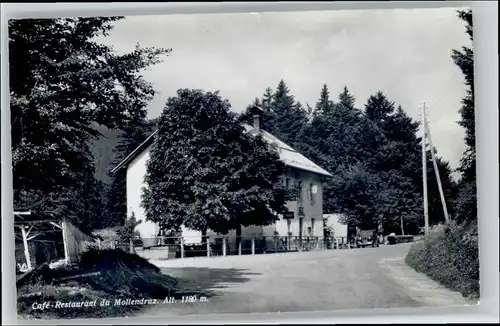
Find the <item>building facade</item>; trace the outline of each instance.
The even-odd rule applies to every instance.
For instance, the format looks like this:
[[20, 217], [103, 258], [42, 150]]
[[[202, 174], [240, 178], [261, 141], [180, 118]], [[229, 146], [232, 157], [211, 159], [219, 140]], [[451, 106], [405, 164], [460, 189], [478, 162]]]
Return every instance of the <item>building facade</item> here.
[[[272, 225], [264, 226], [250, 226], [242, 228], [242, 238], [288, 236], [299, 237], [323, 236], [323, 182], [325, 177], [332, 177], [329, 173], [301, 154], [269, 133], [260, 129], [260, 123], [257, 118], [253, 126], [244, 124], [246, 132], [250, 134], [261, 134], [265, 141], [277, 147], [280, 157], [287, 167], [287, 171], [282, 180], [287, 191], [287, 197], [286, 206], [289, 212], [279, 217], [278, 221]], [[115, 172], [122, 168], [126, 168], [126, 186], [127, 216], [134, 216], [141, 223], [137, 226], [137, 230], [143, 239], [153, 239], [162, 233], [157, 224], [146, 220], [146, 215], [141, 203], [142, 188], [146, 186], [144, 181], [151, 148], [155, 138], [156, 131], [149, 138], [111, 171]], [[192, 230], [182, 227], [182, 235], [186, 243], [200, 243], [203, 239], [200, 231]], [[229, 247], [236, 244], [236, 231], [233, 231], [226, 235]], [[218, 235], [208, 231], [207, 235], [213, 237]]]

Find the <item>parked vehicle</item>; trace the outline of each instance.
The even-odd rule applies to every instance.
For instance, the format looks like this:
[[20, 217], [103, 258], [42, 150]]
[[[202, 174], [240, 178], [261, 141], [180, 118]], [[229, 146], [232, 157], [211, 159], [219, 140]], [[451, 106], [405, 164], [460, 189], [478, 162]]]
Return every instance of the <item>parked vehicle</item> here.
[[395, 233], [392, 233], [387, 236], [387, 244], [392, 245], [396, 244], [396, 237]]
[[375, 229], [371, 229], [373, 230], [361, 230], [358, 234], [356, 243], [357, 247], [361, 247], [362, 248], [371, 246], [372, 247], [379, 247], [379, 238], [377, 233]]

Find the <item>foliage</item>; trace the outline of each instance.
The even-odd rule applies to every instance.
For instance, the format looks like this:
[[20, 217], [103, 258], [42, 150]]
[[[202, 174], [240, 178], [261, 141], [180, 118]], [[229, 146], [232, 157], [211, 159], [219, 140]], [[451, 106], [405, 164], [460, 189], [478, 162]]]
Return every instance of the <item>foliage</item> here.
[[252, 112], [254, 106], [261, 107], [262, 111], [260, 119], [261, 119], [261, 124], [260, 128], [265, 131], [272, 132], [275, 130], [275, 118], [274, 113], [271, 109], [272, 97], [273, 96], [271, 88], [267, 88], [264, 93], [262, 99], [256, 98], [252, 104], [248, 106], [244, 112], [238, 117], [239, 121], [252, 125], [254, 116]]
[[[112, 29], [112, 23], [123, 17], [95, 17], [87, 18], [26, 19], [9, 21], [10, 85], [14, 200], [16, 206], [28, 207], [36, 196], [47, 209], [57, 206], [64, 211], [65, 199], [72, 197], [77, 201], [83, 197], [70, 195], [77, 192], [82, 182], [88, 186], [94, 182], [83, 178], [93, 178], [93, 160], [89, 145], [98, 134], [94, 127], [97, 123], [110, 128], [119, 128], [131, 120], [137, 112], [145, 109], [140, 104], [146, 103], [154, 94], [152, 87], [138, 74], [141, 70], [159, 62], [158, 56], [169, 52], [167, 50], [136, 47], [132, 53], [118, 54], [109, 47], [95, 42], [98, 36], [107, 36]], [[102, 193], [98, 186], [93, 192]], [[80, 202], [72, 206], [86, 206]]]
[[[459, 111], [462, 119], [458, 122], [465, 130], [465, 140], [466, 148], [458, 170], [461, 174], [461, 179], [459, 185], [459, 192], [455, 205], [457, 206], [456, 217], [457, 221], [471, 221], [477, 219], [476, 162], [475, 129], [474, 83], [474, 65], [473, 48], [464, 46], [461, 50], [453, 50], [451, 56], [456, 65], [460, 68], [465, 78], [467, 93], [462, 102], [462, 106]], [[471, 10], [459, 10], [458, 16], [466, 25], [466, 31], [469, 36], [471, 41], [473, 40], [473, 22]]]
[[478, 230], [476, 222], [460, 225], [453, 222], [447, 225], [443, 225], [435, 230], [424, 242], [413, 245], [410, 250], [406, 258], [406, 263], [418, 271], [426, 274], [433, 279], [449, 288], [461, 292], [465, 297], [479, 298], [479, 261], [478, 238]]
[[[401, 107], [392, 102], [380, 91], [371, 95], [362, 111], [355, 107], [355, 99], [346, 86], [338, 96], [337, 101], [331, 99], [328, 86], [324, 83], [314, 110], [309, 107], [307, 111], [302, 109], [298, 117], [289, 111], [286, 115], [294, 118], [293, 131], [301, 127], [299, 133], [293, 132], [295, 136], [290, 144], [303, 154], [334, 175], [325, 180], [324, 193], [324, 211], [331, 213], [341, 213], [351, 225], [372, 228], [381, 223], [386, 233], [401, 232], [401, 220], [403, 220], [405, 232], [416, 233], [422, 221], [422, 195], [421, 140], [417, 135], [419, 124], [407, 115]], [[279, 111], [284, 107], [291, 108], [294, 99], [283, 80], [281, 82], [265, 112], [267, 129], [282, 139], [289, 139], [290, 131], [285, 123], [279, 123]], [[443, 214], [430, 154], [428, 152], [428, 183], [431, 224], [444, 220]], [[454, 195], [455, 187], [448, 163], [438, 157], [438, 166], [447, 198]], [[240, 117], [241, 121], [250, 123], [251, 105]], [[259, 105], [265, 101], [256, 98], [254, 105]], [[281, 98], [281, 104], [278, 104], [277, 98]]]
[[293, 145], [300, 140], [297, 136], [300, 132], [304, 124], [308, 121], [309, 117], [308, 111], [304, 109], [300, 102], [296, 102], [294, 96], [290, 94], [290, 89], [282, 79], [273, 93], [272, 88], [267, 88], [264, 93], [262, 99], [256, 99], [253, 104], [248, 107], [244, 113], [238, 117], [241, 122], [252, 124], [253, 117], [252, 108], [255, 105], [261, 106], [263, 110], [262, 119], [262, 124], [261, 128], [271, 133], [286, 143]]
[[[154, 122], [146, 119], [146, 111], [140, 111], [140, 113], [121, 130], [118, 143], [114, 150], [113, 168], [117, 165], [142, 143], [150, 134], [155, 127]], [[103, 227], [113, 227], [119, 225], [123, 225], [126, 219], [127, 210], [126, 201], [126, 168], [121, 168], [110, 176], [112, 181], [107, 194], [106, 203], [106, 217], [103, 223]]]
[[93, 176], [93, 171], [89, 171], [88, 174], [76, 183], [75, 188], [66, 190], [64, 200], [59, 196], [59, 203], [65, 203], [65, 206], [61, 209], [62, 213], [70, 214], [79, 226], [83, 225], [92, 230], [102, 228], [102, 222], [105, 215], [105, 202], [106, 186], [100, 181], [96, 180]]
[[[377, 176], [370, 171], [367, 160], [373, 153], [375, 149], [372, 145], [381, 135], [375, 126], [362, 116], [360, 111], [353, 106], [355, 100], [346, 87], [338, 97], [338, 103], [331, 102], [326, 96], [327, 92], [323, 86], [321, 97], [317, 104], [314, 116], [311, 122], [304, 127], [301, 136], [302, 144], [297, 148], [332, 174], [334, 178], [327, 178], [324, 189], [324, 206], [326, 212], [343, 212], [353, 225], [371, 223], [376, 218], [372, 211], [369, 207], [378, 186]], [[330, 108], [325, 109], [320, 106], [328, 102]], [[358, 217], [364, 220], [354, 221]]]
[[127, 245], [133, 240], [137, 237], [137, 233], [136, 228], [141, 222], [142, 221], [137, 221], [136, 217], [135, 219], [135, 214], [132, 213], [132, 216], [131, 216], [124, 221], [124, 224], [117, 229], [117, 235], [119, 239], [120, 242]]
[[316, 104], [316, 111], [314, 111], [324, 115], [328, 115], [333, 110], [334, 104], [332, 100], [330, 98], [330, 93], [326, 84], [324, 84], [321, 90], [321, 92], [320, 97]]
[[230, 104], [216, 93], [197, 90], [179, 89], [176, 96], [168, 99], [159, 121], [158, 133], [150, 153], [145, 180], [147, 185], [143, 190], [143, 202], [146, 212], [147, 220], [157, 222], [162, 229], [178, 228], [181, 224], [189, 228], [202, 231], [207, 229], [217, 232], [226, 233], [230, 230], [249, 225], [266, 225], [276, 220], [276, 214], [284, 211], [284, 192], [279, 178], [284, 172], [284, 166], [275, 150], [269, 147], [259, 135], [253, 137], [245, 133], [243, 128], [234, 115], [229, 112]]
[[273, 97], [271, 104], [272, 111], [275, 117], [275, 124], [274, 135], [285, 142], [293, 145], [297, 140], [296, 135], [298, 135], [303, 125], [307, 120], [307, 113], [302, 107], [300, 103], [296, 103], [293, 95], [290, 94], [290, 90], [282, 79], [278, 85]]

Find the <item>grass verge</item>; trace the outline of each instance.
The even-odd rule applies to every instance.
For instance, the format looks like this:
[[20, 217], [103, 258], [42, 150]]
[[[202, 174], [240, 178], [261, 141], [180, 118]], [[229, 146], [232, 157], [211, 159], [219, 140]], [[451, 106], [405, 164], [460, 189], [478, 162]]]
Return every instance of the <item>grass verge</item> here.
[[407, 265], [411, 266], [418, 272], [424, 273], [447, 288], [460, 292], [464, 297], [471, 299], [479, 299], [480, 292], [479, 281], [479, 265], [478, 232], [477, 223], [472, 223], [465, 225], [457, 225], [452, 222], [445, 225], [440, 225], [434, 228], [427, 238], [422, 242], [414, 244], [411, 248], [405, 260]]

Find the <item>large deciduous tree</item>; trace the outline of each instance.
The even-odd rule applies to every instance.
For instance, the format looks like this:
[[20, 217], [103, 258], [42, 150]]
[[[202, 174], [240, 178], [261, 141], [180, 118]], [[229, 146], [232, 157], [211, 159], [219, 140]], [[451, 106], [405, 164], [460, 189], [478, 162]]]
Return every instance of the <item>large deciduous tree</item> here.
[[16, 206], [32, 207], [35, 196], [44, 202], [46, 209], [53, 209], [62, 202], [63, 193], [71, 193], [77, 190], [83, 178], [94, 177], [88, 171], [93, 169], [93, 161], [89, 146], [91, 140], [99, 134], [93, 127], [96, 123], [111, 128], [120, 128], [131, 121], [138, 111], [144, 110], [144, 104], [150, 100], [154, 93], [153, 88], [138, 74], [141, 70], [159, 62], [159, 56], [170, 50], [137, 47], [130, 53], [119, 54], [110, 47], [95, 41], [98, 36], [107, 36], [112, 29], [113, 23], [124, 17], [95, 18], [34, 19], [9, 20], [9, 39], [11, 115], [14, 200]]
[[246, 133], [234, 114], [229, 111], [231, 105], [219, 96], [218, 92], [212, 93], [199, 90], [179, 89], [176, 96], [168, 99], [158, 123], [158, 130], [147, 165], [146, 186], [143, 190], [143, 204], [145, 208], [147, 220], [157, 222], [163, 230], [177, 229], [182, 225], [203, 232], [207, 230], [223, 233], [249, 225], [267, 225], [277, 220], [277, 214], [284, 211], [284, 191], [280, 180], [285, 168], [278, 155], [259, 135], [254, 137]]

